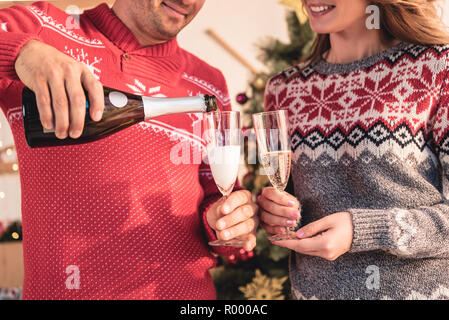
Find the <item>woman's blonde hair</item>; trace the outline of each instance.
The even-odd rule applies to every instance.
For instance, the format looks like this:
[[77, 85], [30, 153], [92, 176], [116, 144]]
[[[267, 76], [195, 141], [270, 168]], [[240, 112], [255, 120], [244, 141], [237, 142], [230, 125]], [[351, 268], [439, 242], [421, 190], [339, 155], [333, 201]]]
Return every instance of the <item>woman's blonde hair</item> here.
[[[381, 29], [385, 38], [391, 40], [395, 39], [415, 44], [428, 45], [445, 44], [449, 44], [449, 35], [440, 17], [437, 6], [434, 4], [439, 0], [374, 0], [369, 2], [380, 9], [380, 15]], [[312, 46], [310, 55], [304, 60], [312, 64], [320, 60], [323, 54], [329, 50], [331, 45], [330, 42], [329, 34], [319, 34], [316, 37]]]

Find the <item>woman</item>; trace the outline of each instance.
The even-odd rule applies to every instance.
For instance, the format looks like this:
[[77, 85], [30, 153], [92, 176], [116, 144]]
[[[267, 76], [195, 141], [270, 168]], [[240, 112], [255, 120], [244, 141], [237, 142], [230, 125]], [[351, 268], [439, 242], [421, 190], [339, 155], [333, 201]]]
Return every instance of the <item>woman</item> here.
[[[293, 150], [292, 175], [296, 196], [302, 207], [301, 228], [295, 233], [299, 239], [273, 242], [277, 245], [293, 250], [290, 267], [293, 297], [300, 299], [449, 299], [449, 202], [446, 197], [449, 167], [449, 81], [447, 77], [449, 56], [449, 38], [443, 28], [433, 1], [417, 0], [383, 0], [375, 1], [353, 0], [303, 0], [312, 28], [318, 35], [307, 65], [289, 69], [271, 79], [266, 90], [266, 106], [268, 110], [289, 109]], [[291, 224], [298, 210], [294, 197], [267, 187], [258, 199], [264, 229], [269, 233], [277, 233]], [[381, 29], [369, 29], [379, 18]]]

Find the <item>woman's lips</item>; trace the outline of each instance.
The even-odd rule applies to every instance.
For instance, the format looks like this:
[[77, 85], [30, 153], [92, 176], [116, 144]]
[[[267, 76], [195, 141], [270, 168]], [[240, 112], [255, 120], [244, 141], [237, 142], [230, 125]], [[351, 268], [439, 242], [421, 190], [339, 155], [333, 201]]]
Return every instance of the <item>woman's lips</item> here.
[[335, 9], [335, 6], [331, 5], [319, 4], [310, 5], [308, 6], [310, 14], [315, 17], [319, 17], [325, 15]]

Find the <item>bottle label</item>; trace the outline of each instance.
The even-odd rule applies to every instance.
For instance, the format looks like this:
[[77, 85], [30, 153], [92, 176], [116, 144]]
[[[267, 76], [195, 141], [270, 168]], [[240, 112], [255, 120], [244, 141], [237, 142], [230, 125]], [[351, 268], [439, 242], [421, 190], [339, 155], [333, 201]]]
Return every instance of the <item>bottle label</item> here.
[[116, 91], [111, 91], [108, 96], [109, 100], [113, 106], [117, 108], [121, 108], [125, 107], [128, 103], [128, 99], [126, 95], [124, 93]]

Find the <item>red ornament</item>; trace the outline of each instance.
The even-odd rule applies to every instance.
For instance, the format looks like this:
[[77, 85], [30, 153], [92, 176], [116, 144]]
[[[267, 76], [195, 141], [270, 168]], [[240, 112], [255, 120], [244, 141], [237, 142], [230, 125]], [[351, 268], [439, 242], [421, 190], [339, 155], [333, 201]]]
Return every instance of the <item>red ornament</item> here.
[[248, 95], [247, 97], [246, 93], [241, 93], [237, 95], [236, 99], [237, 103], [241, 104], [239, 105], [244, 105], [248, 100]]
[[234, 264], [238, 263], [237, 262], [236, 257], [233, 253], [232, 255], [228, 256], [228, 259], [229, 263]]

